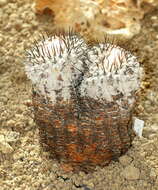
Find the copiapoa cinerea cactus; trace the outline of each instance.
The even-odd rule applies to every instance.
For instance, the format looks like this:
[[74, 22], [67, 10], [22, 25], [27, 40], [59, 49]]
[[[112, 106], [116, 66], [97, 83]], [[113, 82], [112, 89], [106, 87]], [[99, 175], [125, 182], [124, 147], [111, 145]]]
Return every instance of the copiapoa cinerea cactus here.
[[116, 159], [121, 155], [127, 151], [130, 146], [135, 135], [132, 128], [132, 116], [136, 98], [136, 92], [138, 91], [140, 83], [141, 69], [136, 57], [129, 52], [118, 46], [108, 43], [99, 43], [93, 46], [88, 46], [84, 40], [73, 32], [61, 33], [48, 37], [37, 43], [32, 49], [27, 51], [27, 55], [25, 63], [25, 67], [28, 78], [31, 79], [33, 85], [32, 102], [34, 110], [34, 119], [39, 128], [41, 142], [50, 152], [52, 157], [63, 163], [70, 164], [75, 171], [79, 170], [88, 171], [98, 165], [103, 166], [108, 164], [111, 160]]

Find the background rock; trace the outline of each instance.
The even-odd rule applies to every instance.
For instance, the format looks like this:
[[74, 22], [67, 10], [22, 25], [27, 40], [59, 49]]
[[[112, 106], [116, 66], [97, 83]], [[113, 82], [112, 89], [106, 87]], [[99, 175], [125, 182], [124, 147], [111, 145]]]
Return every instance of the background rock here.
[[[66, 0], [68, 1], [60, 0], [55, 0], [53, 1], [49, 0], [45, 1], [41, 0], [36, 0], [36, 9], [38, 13], [46, 13], [46, 9], [51, 10], [54, 16], [54, 22], [56, 26], [61, 27], [67, 28], [71, 27], [76, 29], [79, 32], [86, 36], [86, 35], [90, 36], [94, 39], [98, 39], [103, 40], [103, 34], [109, 34], [122, 36], [128, 38], [132, 37], [140, 32], [141, 24], [140, 22], [144, 15], [154, 9], [158, 4], [157, 0], [150, 1], [152, 0], [142, 0], [138, 1], [128, 0], [112, 0], [114, 1], [108, 0], [85, 0], [87, 1], [81, 0]], [[62, 3], [62, 7], [60, 6]]]

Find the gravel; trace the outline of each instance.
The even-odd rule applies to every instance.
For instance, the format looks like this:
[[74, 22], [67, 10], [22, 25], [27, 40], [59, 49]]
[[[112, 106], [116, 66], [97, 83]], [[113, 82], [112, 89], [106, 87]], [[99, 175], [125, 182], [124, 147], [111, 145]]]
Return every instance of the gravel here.
[[138, 118], [145, 120], [145, 125], [142, 138], [136, 137], [130, 150], [116, 162], [112, 162], [109, 166], [102, 168], [97, 167], [93, 173], [86, 174], [82, 172], [75, 174], [71, 172], [66, 174], [60, 169], [59, 165], [55, 160], [51, 160], [48, 153], [41, 149], [39, 141], [38, 129], [32, 118], [32, 113], [24, 103], [31, 100], [31, 86], [25, 75], [23, 64], [23, 57], [25, 49], [31, 46], [34, 40], [38, 38], [39, 34], [44, 31], [51, 31], [53, 28], [52, 22], [44, 18], [40, 19], [40, 17], [35, 14], [33, 1], [9, 0], [0, 0], [0, 67], [0, 159], [0, 190], [61, 190], [59, 189], [68, 190], [158, 190], [158, 116], [157, 112], [158, 108], [158, 45], [158, 32], [157, 28], [158, 24], [158, 19], [152, 19], [158, 17], [158, 9], [146, 17], [142, 22], [142, 29], [141, 33], [129, 42], [134, 53], [139, 56], [139, 60], [144, 68], [146, 73], [142, 87], [142, 93], [135, 113]]

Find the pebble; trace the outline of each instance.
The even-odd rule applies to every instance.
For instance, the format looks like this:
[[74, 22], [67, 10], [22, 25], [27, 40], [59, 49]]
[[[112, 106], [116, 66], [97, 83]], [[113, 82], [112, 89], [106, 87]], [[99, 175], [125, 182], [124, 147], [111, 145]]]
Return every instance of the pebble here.
[[6, 122], [8, 127], [14, 127], [16, 123], [16, 121], [11, 119], [12, 120], [9, 120]]
[[156, 134], [149, 134], [148, 138], [151, 140], [154, 140], [152, 139], [156, 138]]
[[151, 20], [157, 20], [158, 17], [157, 16], [153, 16], [152, 15]]
[[121, 165], [125, 166], [129, 165], [132, 161], [132, 158], [126, 155], [123, 155], [125, 156], [121, 156], [119, 159], [119, 163], [120, 161]]
[[12, 131], [8, 131], [6, 134], [5, 138], [6, 142], [15, 142], [19, 140], [20, 133]]
[[155, 171], [153, 170], [155, 169], [151, 169], [150, 173], [150, 177], [153, 179], [156, 179], [157, 175]]
[[0, 142], [6, 141], [5, 140], [4, 135], [1, 134], [0, 137]]
[[5, 136], [1, 134], [0, 137], [0, 151], [5, 154], [11, 153], [15, 150], [6, 142]]
[[130, 165], [126, 167], [125, 168], [122, 173], [123, 177], [128, 180], [138, 180], [140, 176], [140, 172], [138, 168], [134, 167], [133, 165]]
[[157, 124], [158, 120], [158, 113], [154, 114], [153, 114], [152, 118], [154, 122], [156, 122]]
[[0, 0], [0, 6], [2, 6], [6, 5], [8, 0]]
[[157, 132], [158, 130], [158, 124], [154, 123], [156, 124], [151, 125], [151, 129], [153, 132]]

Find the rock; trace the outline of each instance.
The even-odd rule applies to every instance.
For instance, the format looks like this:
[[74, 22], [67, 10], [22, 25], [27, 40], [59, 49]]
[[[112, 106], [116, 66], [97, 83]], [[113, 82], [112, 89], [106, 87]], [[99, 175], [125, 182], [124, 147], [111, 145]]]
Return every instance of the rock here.
[[4, 135], [0, 134], [0, 142], [5, 140]]
[[0, 135], [0, 151], [5, 154], [10, 153], [12, 153], [14, 149], [6, 142], [4, 135]]
[[151, 20], [157, 20], [158, 18], [157, 16], [153, 16], [152, 15]]
[[0, 151], [3, 151], [1, 152], [5, 154], [12, 153], [14, 149], [7, 143], [5, 142], [0, 142]]
[[84, 184], [83, 187], [87, 188], [87, 190], [93, 188], [94, 188], [94, 182], [91, 180], [87, 182], [85, 186]]
[[158, 121], [158, 114], [156, 113], [157, 114], [153, 114], [152, 117], [153, 122], [157, 123]]
[[8, 120], [6, 123], [8, 128], [9, 127], [14, 127], [14, 126], [16, 122], [15, 121], [11, 119], [12, 120]]
[[119, 163], [120, 161], [121, 165], [126, 166], [128, 165], [132, 162], [132, 158], [126, 155], [123, 156], [119, 158]]
[[[126, 38], [131, 38], [136, 34], [140, 32], [141, 27], [140, 23], [145, 14], [149, 12], [158, 5], [158, 0], [144, 0], [138, 1], [128, 0], [119, 0], [121, 1], [116, 0], [110, 1], [112, 0], [86, 0], [88, 1], [80, 0], [76, 0], [75, 2], [71, 0], [57, 0], [51, 1], [36, 0], [36, 5], [35, 7], [37, 12], [41, 14], [45, 12], [46, 8], [52, 11], [54, 15], [54, 22], [59, 24], [64, 28], [70, 26], [76, 30], [74, 31], [80, 31], [84, 36], [84, 32], [86, 28], [86, 35], [88, 31], [89, 36], [93, 36], [93, 39], [98, 39], [103, 40], [102, 36], [107, 33], [109, 34], [122, 36]], [[85, 24], [84, 21], [88, 21]], [[61, 6], [62, 3], [62, 8]]]
[[7, 4], [7, 0], [0, 0], [0, 6], [3, 6]]
[[157, 175], [154, 169], [151, 169], [150, 174], [150, 176], [152, 179], [156, 179]]
[[144, 127], [143, 136], [146, 138], [152, 139], [152, 136], [156, 135], [156, 134], [158, 130], [158, 124], [155, 123], [151, 125], [146, 127], [145, 129]]
[[130, 180], [138, 180], [140, 176], [140, 172], [138, 168], [137, 168], [132, 165], [127, 166], [123, 171], [122, 174], [125, 179]]
[[152, 126], [151, 124], [151, 129], [153, 132], [157, 132], [158, 130], [158, 124], [153, 124]]
[[20, 134], [17, 132], [12, 131], [8, 131], [6, 134], [5, 138], [6, 142], [15, 142], [19, 140], [19, 138]]

